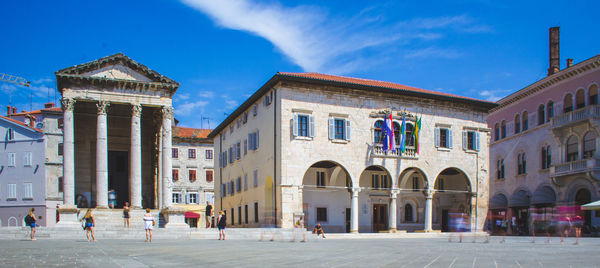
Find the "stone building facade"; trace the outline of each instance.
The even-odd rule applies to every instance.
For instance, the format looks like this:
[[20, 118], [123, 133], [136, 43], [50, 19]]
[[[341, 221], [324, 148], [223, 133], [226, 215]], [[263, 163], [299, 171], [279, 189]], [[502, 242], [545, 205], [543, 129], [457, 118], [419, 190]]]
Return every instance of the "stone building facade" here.
[[214, 157], [213, 144], [212, 140], [207, 138], [211, 130], [209, 129], [198, 129], [176, 126], [173, 130], [172, 154], [173, 168], [172, 177], [173, 179], [172, 202], [174, 206], [184, 207], [187, 213], [187, 222], [192, 227], [201, 227], [205, 226], [204, 210], [207, 202], [214, 205], [214, 178], [213, 169]]
[[[571, 58], [567, 60], [567, 68], [559, 71], [558, 56], [558, 28], [551, 28], [550, 33], [550, 66], [548, 76], [498, 101], [499, 106], [493, 109], [487, 119], [488, 125], [494, 133], [490, 148], [491, 177], [490, 182], [490, 206], [494, 218], [516, 218], [516, 227], [513, 233], [527, 234], [532, 231], [533, 217], [537, 220], [549, 220], [559, 206], [576, 206], [600, 199], [600, 161], [598, 157], [600, 126], [600, 106], [598, 106], [598, 87], [600, 83], [600, 54], [574, 65]], [[600, 224], [600, 215], [582, 211], [587, 226]]]
[[16, 227], [24, 225], [24, 218], [28, 212], [29, 208], [34, 208], [36, 216], [40, 216], [37, 223], [45, 227], [47, 219], [46, 215], [45, 180], [46, 170], [45, 157], [46, 141], [42, 130], [38, 128], [31, 122], [27, 124], [8, 117], [0, 116], [0, 134], [2, 138], [0, 142], [0, 226]]
[[[208, 135], [214, 140], [215, 156], [215, 181], [216, 209], [227, 211], [229, 223], [236, 227], [255, 227], [273, 223], [285, 228], [291, 228], [297, 220], [302, 220], [307, 227], [321, 222], [327, 232], [371, 232], [403, 230], [412, 231], [449, 230], [452, 215], [466, 215], [471, 229], [481, 229], [487, 212], [489, 158], [488, 154], [489, 130], [486, 124], [487, 113], [496, 104], [488, 102], [385, 82], [312, 73], [277, 73]], [[422, 119], [418, 142], [408, 133], [404, 153], [399, 150], [384, 152], [381, 143], [381, 125], [386, 114], [391, 114], [397, 130], [405, 118], [407, 131], [415, 131], [417, 117]]]

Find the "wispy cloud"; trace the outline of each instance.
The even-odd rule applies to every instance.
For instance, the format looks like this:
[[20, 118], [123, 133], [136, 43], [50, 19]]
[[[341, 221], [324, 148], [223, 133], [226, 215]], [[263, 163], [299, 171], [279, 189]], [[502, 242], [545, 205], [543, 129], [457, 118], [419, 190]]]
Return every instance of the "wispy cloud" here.
[[197, 101], [195, 102], [184, 102], [183, 104], [177, 105], [176, 106], [175, 112], [177, 115], [184, 116], [190, 115], [191, 113], [196, 111], [196, 110], [205, 106], [208, 105], [208, 101]]
[[286, 7], [276, 2], [258, 2], [254, 0], [180, 0], [184, 3], [208, 15], [217, 24], [225, 28], [248, 32], [266, 39], [287, 57], [305, 71], [336, 73], [347, 73], [365, 67], [364, 62], [373, 62], [382, 56], [374, 51], [390, 46], [396, 47], [409, 44], [415, 40], [429, 41], [438, 39], [444, 36], [441, 30], [452, 30], [465, 33], [475, 33], [491, 31], [488, 26], [476, 24], [475, 20], [465, 15], [434, 18], [416, 19], [395, 23], [384, 23], [379, 16], [371, 15], [371, 9], [367, 8], [355, 16], [347, 18], [338, 18], [315, 6]]
[[231, 110], [237, 107], [238, 105], [238, 101], [229, 99], [230, 100], [225, 100], [226, 106], [227, 109]]
[[13, 85], [6, 84], [2, 84], [1, 86], [0, 84], [0, 90], [5, 94], [10, 94], [15, 91], [16, 91], [17, 87]]
[[458, 58], [463, 54], [453, 49], [444, 49], [432, 47], [427, 48], [408, 51], [405, 55], [404, 54], [405, 58], [424, 58], [428, 57], [445, 58], [451, 59]]
[[213, 98], [215, 94], [213, 93], [215, 92], [207, 91], [199, 91], [197, 95], [199, 97], [209, 99]]
[[508, 94], [512, 91], [503, 89], [499, 89], [497, 90], [484, 90], [479, 92], [479, 95], [483, 97], [486, 100], [490, 101], [495, 102], [499, 100], [508, 95]]
[[34, 84], [45, 84], [53, 82], [53, 79], [49, 78], [42, 78], [34, 80], [31, 82]]

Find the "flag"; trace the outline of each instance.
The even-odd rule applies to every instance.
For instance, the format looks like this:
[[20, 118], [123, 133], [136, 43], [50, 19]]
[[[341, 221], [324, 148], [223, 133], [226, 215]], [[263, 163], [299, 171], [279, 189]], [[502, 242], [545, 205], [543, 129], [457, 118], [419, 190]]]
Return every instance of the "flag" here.
[[396, 149], [394, 137], [394, 131], [393, 126], [392, 115], [390, 114], [385, 116], [384, 120], [383, 133], [384, 137], [383, 138], [383, 144], [384, 152], [386, 153], [389, 151], [393, 151]]
[[417, 155], [419, 152], [419, 132], [421, 128], [421, 118], [416, 118], [415, 126], [414, 135], [416, 149]]
[[405, 117], [403, 114], [402, 124], [400, 130], [400, 134], [401, 138], [400, 143], [400, 150], [401, 152], [405, 152], [405, 137], [406, 139], [405, 130]]

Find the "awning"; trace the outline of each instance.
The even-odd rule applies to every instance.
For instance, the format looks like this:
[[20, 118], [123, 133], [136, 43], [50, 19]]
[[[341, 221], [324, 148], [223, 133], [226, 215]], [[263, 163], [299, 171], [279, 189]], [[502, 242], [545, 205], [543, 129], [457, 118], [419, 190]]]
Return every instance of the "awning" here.
[[492, 209], [503, 209], [507, 208], [508, 204], [508, 201], [505, 195], [503, 194], [496, 194], [490, 201], [489, 208]]
[[185, 218], [200, 218], [200, 214], [193, 212], [189, 211], [186, 211], [185, 214]]
[[525, 191], [522, 190], [517, 192], [512, 195], [509, 201], [509, 206], [512, 207], [529, 207], [530, 205], [530, 201], [529, 194]]
[[585, 204], [581, 206], [583, 210], [600, 210], [600, 200], [593, 202], [586, 204]]
[[538, 187], [538, 189], [534, 192], [533, 197], [531, 201], [531, 204], [537, 205], [538, 204], [554, 204], [556, 201], [556, 195], [554, 190], [549, 186], [541, 186], [543, 187]]

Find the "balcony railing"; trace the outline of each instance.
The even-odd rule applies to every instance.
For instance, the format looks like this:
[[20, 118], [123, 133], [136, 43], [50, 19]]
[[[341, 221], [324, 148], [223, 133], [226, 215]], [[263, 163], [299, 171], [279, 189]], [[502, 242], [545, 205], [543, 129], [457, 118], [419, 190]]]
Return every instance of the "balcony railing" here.
[[391, 150], [386, 153], [383, 148], [383, 144], [375, 144], [373, 147], [373, 156], [377, 157], [381, 157], [410, 158], [418, 158], [418, 155], [415, 148], [413, 147], [405, 147], [405, 151], [401, 152], [400, 148], [396, 148], [395, 150], [391, 151]]
[[552, 165], [550, 171], [551, 177], [557, 177], [570, 175], [587, 172], [596, 171], [600, 171], [600, 159], [596, 159], [592, 158], [593, 159], [588, 159], [578, 160], [570, 162], [560, 164]]
[[552, 119], [552, 127], [554, 128], [563, 126], [568, 124], [586, 120], [591, 119], [596, 117], [600, 117], [600, 105], [592, 105], [586, 107], [575, 110], [570, 112], [555, 116]]

